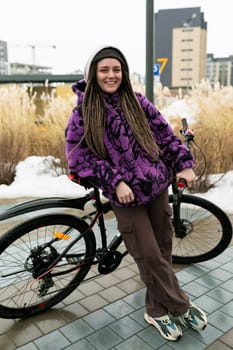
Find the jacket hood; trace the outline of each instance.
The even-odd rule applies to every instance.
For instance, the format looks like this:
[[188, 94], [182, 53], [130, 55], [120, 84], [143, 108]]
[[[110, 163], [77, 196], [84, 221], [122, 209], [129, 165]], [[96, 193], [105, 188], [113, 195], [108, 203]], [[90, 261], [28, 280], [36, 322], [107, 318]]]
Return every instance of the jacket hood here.
[[[95, 58], [99, 53], [105, 49], [109, 49], [115, 51], [118, 56], [122, 58], [119, 60], [123, 61], [126, 66], [129, 72], [129, 70], [128, 63], [123, 53], [116, 47], [109, 45], [103, 45], [101, 46], [100, 46], [94, 50], [88, 60], [84, 69], [84, 79], [87, 80], [88, 78], [90, 67]], [[112, 55], [108, 56], [111, 57], [111, 56]]]
[[87, 83], [86, 85], [86, 80], [82, 79], [83, 80], [80, 80], [72, 84], [72, 89], [74, 93], [78, 95], [81, 91], [83, 94], [85, 90]]

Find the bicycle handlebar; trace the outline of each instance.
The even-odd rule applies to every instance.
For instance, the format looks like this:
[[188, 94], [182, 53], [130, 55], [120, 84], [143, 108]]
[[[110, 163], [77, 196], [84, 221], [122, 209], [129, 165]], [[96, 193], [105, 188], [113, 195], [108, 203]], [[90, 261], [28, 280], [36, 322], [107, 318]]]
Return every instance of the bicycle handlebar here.
[[185, 142], [188, 148], [190, 145], [190, 144], [194, 139], [194, 132], [189, 128], [188, 123], [186, 118], [182, 118], [182, 130], [181, 128], [180, 133], [184, 136]]

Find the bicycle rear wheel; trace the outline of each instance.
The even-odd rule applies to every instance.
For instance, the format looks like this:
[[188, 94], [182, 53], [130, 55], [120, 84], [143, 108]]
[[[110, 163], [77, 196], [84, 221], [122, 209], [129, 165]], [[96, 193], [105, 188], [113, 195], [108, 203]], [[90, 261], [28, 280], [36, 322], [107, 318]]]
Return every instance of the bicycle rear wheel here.
[[[95, 254], [95, 237], [91, 230], [86, 234], [82, 235], [88, 228], [87, 223], [70, 215], [62, 214], [56, 215], [49, 215], [38, 217], [23, 223], [4, 234], [0, 239], [0, 317], [5, 318], [21, 318], [40, 313], [47, 310], [68, 296], [81, 282], [85, 277], [89, 270]], [[72, 244], [76, 239], [76, 243]]]
[[[177, 235], [174, 231], [173, 238], [173, 247], [172, 254], [174, 263], [179, 263], [184, 264], [202, 262], [213, 258], [222, 253], [227, 247], [231, 241], [232, 237], [232, 225], [227, 215], [216, 205], [202, 198], [188, 195], [182, 195], [180, 206], [180, 231]], [[172, 204], [173, 200], [172, 194], [169, 197], [169, 203]]]

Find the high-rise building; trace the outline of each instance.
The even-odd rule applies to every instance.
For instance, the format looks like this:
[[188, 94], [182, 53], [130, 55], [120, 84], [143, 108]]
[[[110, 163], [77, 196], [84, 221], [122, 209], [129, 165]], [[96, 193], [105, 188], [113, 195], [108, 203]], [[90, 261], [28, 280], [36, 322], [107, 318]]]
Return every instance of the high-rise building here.
[[186, 8], [160, 10], [155, 15], [155, 64], [160, 63], [160, 80], [163, 86], [167, 86], [171, 88], [176, 88], [180, 87], [189, 89], [193, 84], [198, 83], [203, 79], [205, 79], [206, 73], [207, 39], [207, 24], [204, 19], [204, 15], [199, 6], [198, 7]]
[[206, 69], [206, 79], [213, 85], [216, 83], [220, 83], [221, 86], [226, 86], [233, 85], [233, 55], [231, 55], [227, 57], [221, 57], [215, 58], [213, 54], [208, 54], [207, 56]]
[[9, 68], [8, 55], [7, 46], [7, 42], [0, 40], [0, 75], [10, 74], [9, 73]]

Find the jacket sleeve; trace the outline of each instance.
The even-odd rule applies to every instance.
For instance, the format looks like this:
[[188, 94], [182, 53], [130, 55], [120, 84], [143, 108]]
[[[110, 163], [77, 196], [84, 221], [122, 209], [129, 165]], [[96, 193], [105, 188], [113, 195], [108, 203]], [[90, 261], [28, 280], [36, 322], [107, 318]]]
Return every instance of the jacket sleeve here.
[[107, 192], [114, 193], [117, 185], [122, 179], [119, 169], [113, 168], [108, 160], [104, 160], [100, 159], [97, 155], [90, 150], [83, 139], [84, 132], [83, 121], [81, 114], [77, 108], [75, 108], [69, 119], [66, 130], [66, 156], [67, 158], [69, 171], [82, 178], [88, 181], [92, 185], [97, 187], [102, 190]]
[[151, 128], [155, 137], [156, 142], [162, 152], [162, 158], [166, 164], [172, 168], [175, 173], [177, 173], [182, 170], [186, 168], [192, 168], [193, 166], [194, 160], [193, 156], [186, 145], [182, 143], [181, 139], [174, 134], [173, 130], [167, 121], [163, 116], [147, 98], [141, 94], [137, 94], [140, 103], [148, 119]]

